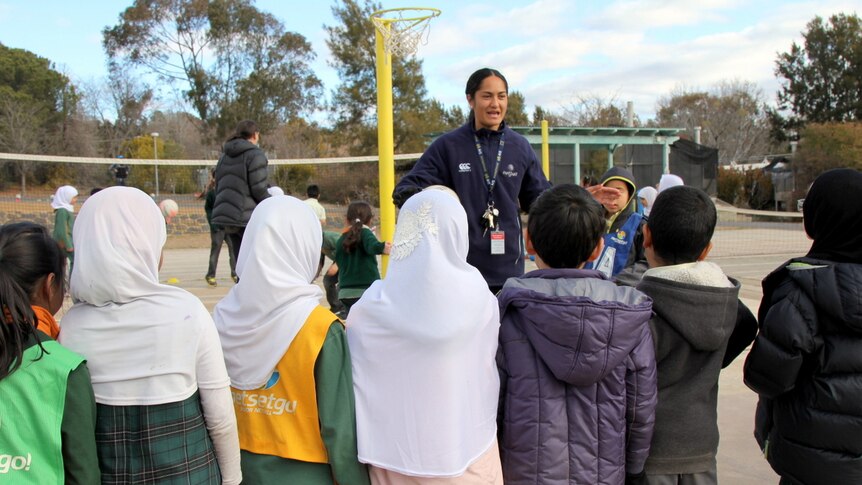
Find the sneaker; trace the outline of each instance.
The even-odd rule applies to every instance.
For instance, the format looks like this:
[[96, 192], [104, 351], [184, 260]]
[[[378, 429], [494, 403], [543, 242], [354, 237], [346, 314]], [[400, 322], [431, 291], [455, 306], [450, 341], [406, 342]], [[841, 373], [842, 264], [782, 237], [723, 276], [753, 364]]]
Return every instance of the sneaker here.
[[216, 287], [217, 285], [217, 281], [215, 277], [208, 277], [210, 276], [204, 278], [209, 286]]
[[234, 283], [238, 283], [239, 279], [240, 278], [236, 275], [232, 275], [232, 280], [233, 278]]

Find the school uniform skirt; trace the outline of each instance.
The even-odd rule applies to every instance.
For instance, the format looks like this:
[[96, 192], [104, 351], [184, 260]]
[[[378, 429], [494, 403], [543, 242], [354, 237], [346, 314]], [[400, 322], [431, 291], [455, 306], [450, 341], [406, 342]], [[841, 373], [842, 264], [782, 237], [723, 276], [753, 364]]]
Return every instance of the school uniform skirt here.
[[213, 445], [207, 432], [198, 392], [181, 402], [144, 406], [123, 406], [97, 405], [96, 437], [99, 462], [103, 485], [133, 483], [137, 484], [170, 483], [195, 484], [221, 484], [221, 479]]

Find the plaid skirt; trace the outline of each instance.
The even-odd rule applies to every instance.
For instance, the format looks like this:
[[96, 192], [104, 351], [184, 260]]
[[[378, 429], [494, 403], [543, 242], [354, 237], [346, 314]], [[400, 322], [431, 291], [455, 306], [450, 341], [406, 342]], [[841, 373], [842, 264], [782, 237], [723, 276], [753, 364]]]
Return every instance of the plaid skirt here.
[[96, 439], [102, 484], [221, 484], [221, 478], [213, 447], [206, 428], [198, 392], [181, 402], [147, 406], [123, 406], [97, 405]]

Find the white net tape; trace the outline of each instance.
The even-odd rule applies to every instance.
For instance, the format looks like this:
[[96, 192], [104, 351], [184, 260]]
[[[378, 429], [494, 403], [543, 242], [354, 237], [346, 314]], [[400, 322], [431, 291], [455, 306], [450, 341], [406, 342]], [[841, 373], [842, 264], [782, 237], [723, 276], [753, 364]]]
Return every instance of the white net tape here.
[[[427, 44], [428, 37], [430, 30], [430, 19], [436, 16], [440, 12], [416, 10], [393, 10], [385, 13], [396, 17], [383, 18], [375, 16], [371, 19], [377, 29], [381, 34], [386, 52], [401, 57], [415, 55], [420, 45]], [[423, 16], [418, 18], [417, 12]]]

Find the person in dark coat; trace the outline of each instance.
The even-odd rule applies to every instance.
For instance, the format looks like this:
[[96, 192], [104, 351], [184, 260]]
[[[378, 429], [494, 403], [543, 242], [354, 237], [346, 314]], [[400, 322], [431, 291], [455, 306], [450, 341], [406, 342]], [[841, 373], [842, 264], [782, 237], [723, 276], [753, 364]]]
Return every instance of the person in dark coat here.
[[632, 287], [618, 287], [598, 271], [581, 269], [586, 261], [595, 259], [601, 251], [605, 223], [602, 207], [585, 189], [571, 184], [554, 186], [538, 198], [531, 209], [526, 238], [527, 250], [536, 254], [537, 270], [507, 281], [499, 295], [501, 323], [497, 362], [501, 383], [501, 396], [498, 411], [499, 442], [505, 483], [509, 485], [553, 485], [638, 483], [642, 478], [652, 436], [656, 402], [656, 364], [653, 344], [648, 323], [651, 315], [651, 299]]
[[[222, 227], [225, 231], [232, 260], [236, 261], [239, 253], [244, 231], [254, 209], [261, 201], [269, 197], [267, 177], [267, 169], [268, 161], [263, 151], [259, 147], [260, 133], [257, 124], [250, 120], [244, 120], [237, 125], [235, 132], [223, 147], [223, 154], [218, 163], [215, 170], [216, 187], [215, 200], [212, 211], [212, 224]], [[233, 275], [234, 282], [237, 277]]]
[[759, 310], [760, 330], [744, 365], [744, 382], [759, 395], [755, 421], [755, 437], [770, 465], [781, 477], [781, 484], [862, 484], [862, 324], [862, 197], [862, 173], [852, 169], [834, 169], [823, 173], [815, 180], [806, 197], [803, 211], [805, 232], [814, 242], [805, 257], [790, 259], [763, 280], [763, 299]]
[[496, 69], [482, 68], [473, 73], [467, 81], [465, 93], [470, 107], [470, 115], [466, 124], [437, 138], [423, 154], [412, 170], [399, 181], [394, 190], [393, 201], [400, 207], [410, 196], [431, 185], [444, 185], [455, 191], [466, 211], [468, 220], [469, 251], [467, 261], [481, 272], [492, 292], [496, 293], [509, 277], [522, 275], [525, 269], [522, 239], [521, 212], [527, 212], [535, 199], [550, 186], [533, 149], [526, 138], [509, 128], [505, 121], [508, 99], [508, 85], [504, 76]]

